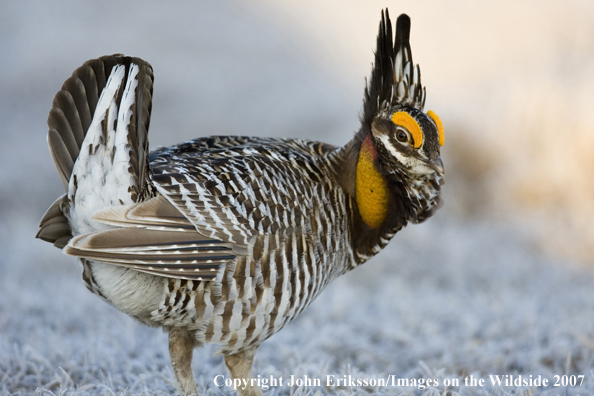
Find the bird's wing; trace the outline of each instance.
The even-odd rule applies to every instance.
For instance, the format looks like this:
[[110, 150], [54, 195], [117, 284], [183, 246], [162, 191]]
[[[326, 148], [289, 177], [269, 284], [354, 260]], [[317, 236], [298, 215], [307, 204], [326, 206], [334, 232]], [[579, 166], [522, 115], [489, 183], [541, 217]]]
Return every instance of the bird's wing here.
[[237, 254], [245, 254], [245, 249], [240, 246], [207, 237], [197, 232], [193, 224], [167, 201], [162, 195], [141, 203], [124, 206], [110, 207], [95, 212], [93, 218], [102, 223], [117, 227], [110, 230], [81, 235], [73, 238], [64, 249], [65, 253], [71, 255], [127, 267], [156, 275], [194, 280], [206, 280], [213, 279], [222, 265], [235, 259]]
[[164, 196], [205, 236], [240, 245], [251, 245], [255, 236], [276, 235], [280, 237], [292, 234], [298, 229], [308, 230], [315, 208], [329, 203], [328, 192], [334, 188], [325, 165], [315, 158], [326, 153], [312, 143], [293, 140], [257, 141], [220, 149], [214, 148], [207, 152], [197, 152], [192, 148], [201, 146], [202, 139], [175, 147], [151, 157], [151, 175], [155, 188]]

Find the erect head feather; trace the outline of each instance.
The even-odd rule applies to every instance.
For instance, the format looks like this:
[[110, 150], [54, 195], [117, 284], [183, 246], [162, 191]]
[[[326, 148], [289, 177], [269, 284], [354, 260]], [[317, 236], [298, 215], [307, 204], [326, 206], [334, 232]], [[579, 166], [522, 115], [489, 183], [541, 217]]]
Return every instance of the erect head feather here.
[[377, 40], [377, 45], [371, 79], [367, 82], [364, 97], [364, 110], [362, 120], [363, 124], [370, 125], [375, 117], [381, 112], [392, 110], [401, 106], [408, 106], [423, 110], [425, 99], [425, 90], [422, 86], [419, 66], [413, 64], [409, 40], [410, 32], [410, 19], [406, 14], [402, 14], [397, 18], [395, 40], [393, 41], [392, 27], [387, 8], [382, 14]]

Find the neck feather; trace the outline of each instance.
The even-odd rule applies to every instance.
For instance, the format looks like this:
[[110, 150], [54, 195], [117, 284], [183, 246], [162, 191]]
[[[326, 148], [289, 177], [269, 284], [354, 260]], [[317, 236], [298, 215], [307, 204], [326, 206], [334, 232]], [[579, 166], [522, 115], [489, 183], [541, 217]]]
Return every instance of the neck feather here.
[[406, 225], [411, 215], [408, 205], [408, 195], [403, 184], [387, 178], [378, 159], [378, 154], [370, 134], [360, 131], [349, 143], [335, 153], [336, 164], [335, 173], [337, 180], [348, 196], [350, 215], [352, 247], [358, 265], [363, 263], [383, 249], [394, 235], [398, 231]]
[[388, 208], [390, 195], [385, 178], [378, 169], [378, 154], [369, 134], [364, 139], [360, 148], [356, 171], [356, 200], [359, 212], [366, 225], [373, 229], [377, 229], [385, 222], [388, 212]]

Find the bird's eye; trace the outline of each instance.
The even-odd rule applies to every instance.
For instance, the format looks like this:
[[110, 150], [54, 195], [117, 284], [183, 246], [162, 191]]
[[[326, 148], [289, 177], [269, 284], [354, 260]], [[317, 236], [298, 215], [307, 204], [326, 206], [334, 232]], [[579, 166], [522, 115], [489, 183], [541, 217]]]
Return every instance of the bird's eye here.
[[398, 141], [404, 143], [408, 143], [409, 141], [409, 136], [405, 131], [401, 130], [397, 130], [396, 133], [396, 137]]

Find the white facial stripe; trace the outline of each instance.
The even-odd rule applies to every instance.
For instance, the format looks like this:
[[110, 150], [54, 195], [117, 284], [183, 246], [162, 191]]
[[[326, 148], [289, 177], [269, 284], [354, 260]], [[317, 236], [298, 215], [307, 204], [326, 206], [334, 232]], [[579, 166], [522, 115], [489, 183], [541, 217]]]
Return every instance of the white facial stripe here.
[[422, 175], [430, 174], [434, 172], [431, 168], [426, 165], [421, 161], [414, 157], [405, 156], [400, 152], [394, 148], [387, 134], [383, 134], [376, 137], [380, 140], [383, 145], [393, 157], [394, 157], [402, 164], [408, 168], [411, 172], [415, 174]]
[[398, 158], [398, 154], [399, 156], [401, 154], [395, 149], [390, 141], [389, 136], [386, 134], [382, 134], [374, 137], [379, 138], [379, 139], [383, 145], [390, 153], [392, 155]]

